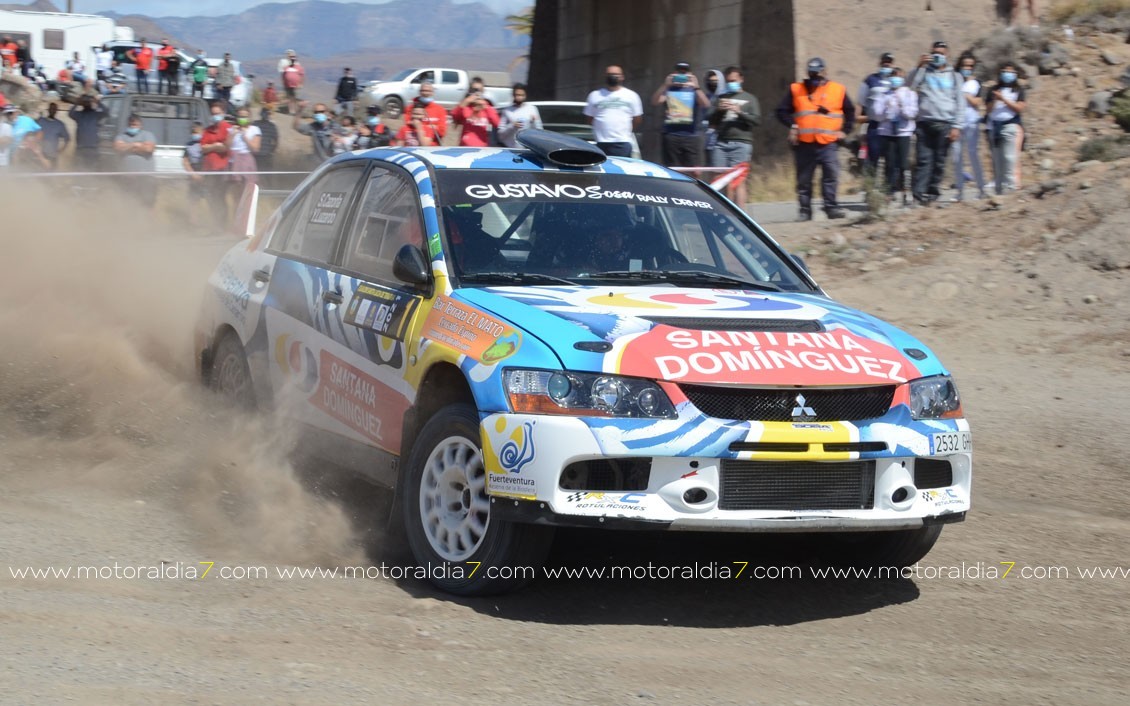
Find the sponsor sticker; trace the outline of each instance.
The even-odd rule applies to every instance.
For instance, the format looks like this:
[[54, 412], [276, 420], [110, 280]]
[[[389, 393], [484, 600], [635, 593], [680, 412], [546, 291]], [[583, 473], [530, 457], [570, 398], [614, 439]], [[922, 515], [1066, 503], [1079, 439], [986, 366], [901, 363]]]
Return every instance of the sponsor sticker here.
[[343, 192], [322, 192], [311, 211], [308, 223], [317, 225], [330, 226], [335, 224], [339, 213], [345, 201], [347, 193]]
[[568, 494], [566, 501], [572, 509], [641, 512], [645, 509], [644, 504], [647, 497], [647, 493], [637, 492], [620, 493], [616, 492], [589, 492], [585, 491]]
[[490, 495], [503, 496], [525, 499], [537, 499], [537, 485], [536, 480], [526, 477], [504, 473], [488, 473], [487, 480], [487, 490]]
[[356, 288], [345, 315], [345, 323], [371, 330], [377, 333], [403, 342], [408, 325], [420, 299], [404, 293], [364, 284]]
[[463, 354], [489, 365], [500, 361], [515, 353], [521, 344], [521, 334], [510, 326], [478, 310], [446, 296], [437, 296], [424, 324], [422, 336], [446, 344]]

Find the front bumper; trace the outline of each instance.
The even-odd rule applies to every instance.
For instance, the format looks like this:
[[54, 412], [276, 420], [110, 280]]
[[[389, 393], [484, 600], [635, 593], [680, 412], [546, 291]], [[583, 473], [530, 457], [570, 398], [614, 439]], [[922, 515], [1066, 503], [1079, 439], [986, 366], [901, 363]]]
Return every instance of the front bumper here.
[[[896, 412], [867, 424], [836, 423], [812, 424], [729, 422], [681, 411], [678, 420], [648, 420], [564, 417], [500, 413], [484, 417], [481, 428], [492, 508], [502, 519], [547, 524], [609, 527], [758, 532], [786, 532], [915, 529], [925, 524], [960, 521], [971, 507], [972, 452], [935, 453], [934, 435], [957, 433], [969, 437], [965, 419], [917, 421]], [[650, 472], [618, 487], [590, 485], [562, 473], [585, 462], [609, 460], [642, 463]], [[821, 469], [836, 470], [847, 467], [859, 470], [867, 485], [857, 490], [860, 502], [850, 508], [840, 498], [823, 510], [811, 497], [836, 496], [834, 482], [825, 483]], [[945, 461], [949, 472], [940, 483], [935, 475], [916, 472]], [[857, 442], [871, 442], [869, 448], [886, 445], [883, 451], [839, 451]], [[791, 450], [753, 451], [740, 449], [789, 442]], [[752, 508], [746, 501], [747, 481], [757, 499]], [[789, 494], [793, 487], [806, 500], [793, 502]], [[766, 489], [776, 505], [756, 493]]]

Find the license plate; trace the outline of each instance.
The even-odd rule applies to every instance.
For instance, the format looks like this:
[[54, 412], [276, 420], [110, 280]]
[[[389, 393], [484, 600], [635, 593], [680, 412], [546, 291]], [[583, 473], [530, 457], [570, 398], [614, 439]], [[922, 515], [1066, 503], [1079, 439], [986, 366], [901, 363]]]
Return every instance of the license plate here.
[[936, 433], [931, 435], [930, 440], [931, 446], [930, 455], [944, 455], [972, 451], [971, 433], [966, 431], [958, 432]]

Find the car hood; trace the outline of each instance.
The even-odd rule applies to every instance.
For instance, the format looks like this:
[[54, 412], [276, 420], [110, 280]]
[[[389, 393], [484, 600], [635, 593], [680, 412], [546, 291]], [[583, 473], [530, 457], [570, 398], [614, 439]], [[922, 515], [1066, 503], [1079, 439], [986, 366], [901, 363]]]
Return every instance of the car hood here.
[[884, 322], [819, 295], [742, 290], [636, 286], [618, 287], [577, 286], [573, 287], [497, 287], [459, 290], [456, 296], [509, 321], [550, 346], [566, 369], [600, 371], [685, 383], [723, 385], [866, 385], [899, 383], [922, 376], [945, 373], [936, 356], [912, 336]]

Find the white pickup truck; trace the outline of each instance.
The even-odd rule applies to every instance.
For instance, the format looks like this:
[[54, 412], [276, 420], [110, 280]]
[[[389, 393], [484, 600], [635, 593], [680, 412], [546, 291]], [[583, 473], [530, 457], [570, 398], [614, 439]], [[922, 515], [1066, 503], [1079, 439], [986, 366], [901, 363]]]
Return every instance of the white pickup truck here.
[[379, 105], [385, 117], [395, 118], [400, 116], [405, 106], [419, 94], [421, 84], [428, 80], [434, 84], [436, 102], [448, 109], [457, 105], [467, 93], [471, 77], [481, 77], [485, 85], [485, 97], [498, 108], [512, 103], [512, 93], [509, 75], [504, 72], [476, 71], [442, 68], [412, 68], [400, 72], [390, 79], [371, 81], [360, 98], [363, 105]]

